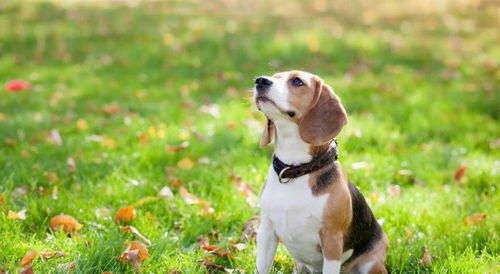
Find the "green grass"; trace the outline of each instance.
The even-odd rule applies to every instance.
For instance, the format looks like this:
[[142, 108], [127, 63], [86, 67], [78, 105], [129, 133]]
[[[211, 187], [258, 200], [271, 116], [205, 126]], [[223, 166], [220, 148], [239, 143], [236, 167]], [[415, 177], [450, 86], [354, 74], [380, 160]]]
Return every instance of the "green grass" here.
[[[112, 217], [97, 218], [95, 209], [108, 208], [112, 213], [147, 196], [154, 196], [165, 184], [174, 190], [174, 200], [152, 202], [137, 208], [138, 217], [130, 223], [151, 240], [150, 256], [141, 266], [143, 273], [165, 273], [173, 268], [188, 274], [205, 271], [197, 262], [205, 256], [196, 247], [198, 235], [219, 234], [212, 243], [225, 248], [241, 238], [241, 227], [259, 208], [248, 204], [235, 188], [228, 174], [239, 175], [259, 193], [270, 160], [271, 150], [257, 147], [264, 117], [255, 110], [248, 91], [255, 76], [296, 68], [318, 74], [334, 87], [350, 114], [350, 122], [339, 137], [340, 159], [351, 179], [367, 197], [379, 197], [369, 202], [391, 240], [387, 266], [392, 273], [498, 273], [500, 261], [500, 196], [498, 190], [500, 166], [500, 91], [498, 5], [490, 1], [461, 1], [461, 5], [448, 3], [443, 9], [430, 1], [412, 2], [384, 1], [375, 5], [372, 1], [339, 1], [323, 7], [323, 1], [260, 1], [253, 6], [244, 1], [169, 1], [165, 3], [144, 2], [135, 6], [91, 0], [78, 5], [63, 5], [61, 1], [0, 1], [0, 84], [16, 78], [31, 82], [32, 90], [15, 93], [0, 91], [0, 192], [7, 203], [0, 211], [0, 269], [16, 272], [21, 259], [28, 250], [63, 251], [67, 257], [33, 262], [35, 273], [63, 272], [56, 265], [75, 261], [77, 273], [134, 272], [131, 266], [114, 260], [134, 236], [121, 232]], [[49, 218], [61, 213], [72, 215], [85, 225], [77, 237], [53, 232], [48, 227]], [[199, 206], [186, 204], [171, 184], [170, 175], [183, 180], [188, 191], [210, 202], [216, 213], [201, 216]], [[217, 258], [216, 262], [228, 268], [240, 268], [251, 273], [255, 266], [255, 245], [249, 244], [247, 249], [235, 253], [232, 259]], [[207, 156], [211, 162], [167, 175], [165, 170], [187, 156], [194, 161]], [[284, 248], [280, 247], [274, 273], [290, 273], [293, 262]], [[58, 129], [64, 144], [58, 147], [46, 141], [45, 132]], [[475, 213], [488, 214], [484, 223], [465, 226], [462, 220]], [[421, 266], [422, 246], [427, 246], [434, 257], [432, 267]], [[166, 145], [180, 145], [188, 132], [189, 147], [174, 154], [165, 150]], [[17, 211], [27, 208], [26, 220], [8, 220], [7, 209]], [[218, 104], [220, 118], [199, 111], [201, 105]], [[453, 180], [455, 170], [462, 165], [469, 167], [461, 183]], [[115, 147], [94, 141], [95, 135], [114, 140]], [[27, 194], [16, 198], [13, 191], [22, 185], [30, 188]], [[149, 136], [150, 127], [164, 130], [165, 138]], [[76, 161], [77, 172], [68, 174], [67, 157]], [[120, 108], [117, 114], [109, 115], [102, 108], [111, 104]], [[388, 187], [400, 185], [400, 196], [389, 195]], [[78, 129], [78, 119], [88, 122], [88, 130]], [[149, 135], [148, 144], [140, 144], [140, 134]], [[367, 162], [363, 169], [352, 168], [358, 162]], [[409, 170], [412, 176], [400, 175], [400, 170]], [[130, 178], [142, 182], [138, 187], [130, 182]], [[57, 185], [57, 200], [50, 194]], [[57, 180], [49, 180], [51, 172], [57, 174]]]

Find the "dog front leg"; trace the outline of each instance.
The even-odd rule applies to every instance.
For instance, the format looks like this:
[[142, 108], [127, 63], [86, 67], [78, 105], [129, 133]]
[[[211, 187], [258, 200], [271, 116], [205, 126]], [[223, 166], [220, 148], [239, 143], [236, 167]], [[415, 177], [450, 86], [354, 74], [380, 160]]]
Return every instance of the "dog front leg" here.
[[341, 265], [341, 260], [343, 248], [343, 238], [342, 233], [331, 231], [333, 230], [321, 230], [320, 235], [323, 257], [323, 274], [336, 274], [340, 273]]
[[261, 223], [258, 230], [257, 237], [257, 252], [256, 273], [261, 274], [265, 274], [269, 273], [274, 257], [277, 248], [278, 240], [273, 228], [269, 220], [262, 218]]

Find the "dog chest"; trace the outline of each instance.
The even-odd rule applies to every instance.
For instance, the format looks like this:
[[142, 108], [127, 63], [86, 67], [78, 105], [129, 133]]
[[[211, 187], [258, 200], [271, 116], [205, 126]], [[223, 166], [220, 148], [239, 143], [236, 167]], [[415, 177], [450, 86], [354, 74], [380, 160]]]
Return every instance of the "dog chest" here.
[[280, 239], [294, 258], [304, 263], [311, 264], [317, 264], [322, 262], [322, 254], [317, 250], [320, 243], [319, 232], [322, 226], [323, 213], [328, 195], [313, 196], [308, 182], [309, 178], [308, 175], [297, 178], [286, 184], [280, 184], [274, 171], [271, 167], [268, 175], [267, 182], [261, 197], [261, 217], [270, 219], [276, 234]]

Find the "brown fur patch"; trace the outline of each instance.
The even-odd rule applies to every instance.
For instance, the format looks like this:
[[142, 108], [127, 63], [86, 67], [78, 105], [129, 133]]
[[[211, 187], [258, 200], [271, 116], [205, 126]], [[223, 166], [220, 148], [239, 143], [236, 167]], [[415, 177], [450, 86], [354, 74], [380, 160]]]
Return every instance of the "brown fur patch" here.
[[389, 246], [389, 242], [387, 237], [385, 233], [383, 233], [382, 238], [378, 240], [370, 251], [361, 255], [353, 260], [345, 264], [342, 269], [343, 271], [348, 273], [353, 271], [357, 271], [364, 265], [368, 263], [373, 262], [373, 264], [368, 273], [373, 274], [388, 273], [385, 266], [388, 246]]

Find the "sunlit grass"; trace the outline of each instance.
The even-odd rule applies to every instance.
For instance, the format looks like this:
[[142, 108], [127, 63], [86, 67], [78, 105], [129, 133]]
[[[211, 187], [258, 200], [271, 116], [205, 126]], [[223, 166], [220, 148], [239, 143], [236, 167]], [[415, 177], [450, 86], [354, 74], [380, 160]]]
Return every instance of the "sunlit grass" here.
[[[15, 272], [26, 251], [64, 251], [65, 258], [34, 261], [33, 268], [38, 273], [54, 272], [58, 264], [75, 262], [77, 272], [133, 272], [133, 268], [115, 259], [135, 237], [119, 230], [113, 215], [118, 209], [157, 194], [164, 185], [174, 191], [174, 200], [159, 200], [137, 207], [137, 217], [131, 224], [151, 240], [150, 257], [141, 264], [144, 273], [163, 273], [176, 269], [188, 274], [205, 271], [198, 261], [205, 256], [197, 247], [197, 236], [217, 233], [211, 243], [225, 248], [241, 240], [241, 226], [259, 210], [236, 191], [231, 173], [242, 177], [258, 194], [270, 161], [271, 150], [257, 147], [264, 119], [252, 105], [249, 91], [255, 76], [293, 68], [315, 72], [332, 85], [349, 112], [350, 122], [339, 137], [340, 160], [353, 182], [360, 187], [391, 240], [388, 263], [391, 272], [485, 273], [498, 271], [500, 242], [498, 238], [500, 205], [497, 187], [499, 180], [499, 66], [500, 52], [496, 23], [497, 7], [488, 1], [439, 2], [445, 6], [422, 6], [424, 1], [403, 5], [388, 0], [376, 5], [369, 1], [328, 3], [323, 1], [289, 2], [281, 1], [250, 3], [237, 1], [205, 2], [177, 1], [159, 2], [49, 1], [7, 1], [0, 2], [0, 84], [16, 78], [26, 80], [33, 86], [27, 91], [8, 93], [2, 87], [0, 105], [0, 192], [7, 204], [0, 211], [0, 269]], [[72, 215], [85, 225], [76, 237], [49, 231], [48, 219], [61, 213]], [[255, 246], [249, 242], [246, 249], [234, 253], [233, 259], [216, 258], [217, 263], [231, 269], [254, 270]], [[186, 204], [173, 184], [179, 178], [189, 192], [210, 203], [216, 213], [209, 215], [200, 214], [201, 206]], [[273, 271], [290, 273], [293, 261], [281, 246]], [[424, 267], [420, 262], [424, 245], [435, 255], [432, 266]], [[464, 226], [465, 217], [478, 213], [486, 213], [486, 219], [478, 224]], [[26, 220], [8, 220], [7, 210], [18, 211], [28, 209]], [[54, 129], [63, 137], [59, 147], [47, 136]], [[453, 177], [458, 167], [467, 166], [465, 176], [458, 182]], [[188, 157], [195, 165], [184, 170], [176, 164]], [[189, 141], [189, 147], [173, 153], [166, 146], [178, 146]], [[76, 163], [76, 171], [72, 173], [66, 163], [70, 156]], [[97, 217], [96, 210], [106, 208], [112, 216]], [[15, 190], [26, 185], [28, 194], [18, 195]], [[401, 190], [393, 196], [396, 184]]]

